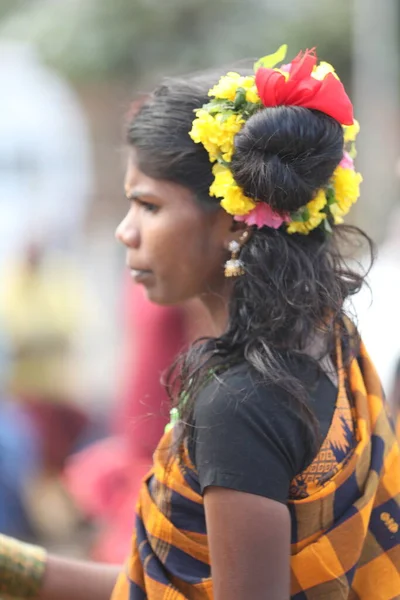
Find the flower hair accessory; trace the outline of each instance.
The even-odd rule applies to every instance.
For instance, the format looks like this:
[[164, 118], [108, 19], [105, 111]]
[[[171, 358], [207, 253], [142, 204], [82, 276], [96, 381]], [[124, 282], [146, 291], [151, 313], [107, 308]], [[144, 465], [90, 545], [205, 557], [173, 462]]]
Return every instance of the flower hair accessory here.
[[[210, 195], [219, 198], [222, 207], [237, 220], [258, 228], [266, 226], [276, 229], [284, 226], [288, 233], [308, 234], [312, 230], [321, 226], [327, 231], [331, 231], [331, 224], [341, 223], [359, 196], [359, 187], [363, 177], [355, 171], [353, 160], [356, 154], [355, 139], [359, 131], [358, 121], [354, 120], [352, 104], [332, 66], [325, 62], [318, 63], [314, 50], [302, 52], [290, 63], [277, 67], [285, 59], [287, 48], [284, 44], [273, 54], [260, 59], [254, 66], [255, 76], [242, 76], [234, 72], [227, 73], [209, 92], [210, 102], [198, 109], [189, 134], [194, 142], [203, 144], [213, 165], [214, 180], [210, 188]], [[318, 110], [337, 120], [344, 128], [344, 149], [343, 158], [326, 187], [320, 189], [308, 203], [295, 212], [283, 214], [273, 210], [268, 204], [246, 196], [234, 179], [230, 166], [234, 150], [234, 138], [251, 116], [265, 107], [272, 107], [281, 105], [298, 106]]]

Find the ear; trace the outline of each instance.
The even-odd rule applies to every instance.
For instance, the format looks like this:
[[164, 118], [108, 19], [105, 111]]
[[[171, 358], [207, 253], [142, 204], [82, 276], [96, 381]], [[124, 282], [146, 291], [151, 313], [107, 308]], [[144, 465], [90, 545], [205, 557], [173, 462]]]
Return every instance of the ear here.
[[217, 243], [220, 247], [222, 245], [225, 250], [229, 250], [229, 246], [230, 242], [235, 241], [242, 247], [250, 238], [253, 232], [245, 223], [241, 222], [235, 221], [233, 216], [229, 214], [221, 207], [218, 212], [213, 216], [215, 226], [214, 230], [218, 239]]
[[232, 218], [231, 226], [229, 231], [224, 242], [224, 248], [229, 249], [230, 242], [234, 241], [238, 243], [240, 247], [247, 243], [253, 234], [253, 230], [247, 226], [244, 222], [240, 222], [236, 221]]

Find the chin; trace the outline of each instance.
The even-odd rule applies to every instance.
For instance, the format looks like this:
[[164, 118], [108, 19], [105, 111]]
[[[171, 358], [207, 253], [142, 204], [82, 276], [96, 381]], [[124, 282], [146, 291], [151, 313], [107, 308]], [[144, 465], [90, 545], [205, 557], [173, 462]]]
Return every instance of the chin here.
[[156, 304], [163, 306], [172, 306], [178, 304], [180, 300], [176, 300], [169, 295], [161, 292], [161, 291], [154, 288], [145, 288], [146, 295], [149, 301]]
[[176, 294], [169, 292], [169, 293], [165, 290], [161, 290], [156, 287], [150, 288], [145, 288], [146, 295], [149, 301], [156, 304], [163, 306], [174, 306], [179, 305], [188, 300], [194, 297], [193, 296]]

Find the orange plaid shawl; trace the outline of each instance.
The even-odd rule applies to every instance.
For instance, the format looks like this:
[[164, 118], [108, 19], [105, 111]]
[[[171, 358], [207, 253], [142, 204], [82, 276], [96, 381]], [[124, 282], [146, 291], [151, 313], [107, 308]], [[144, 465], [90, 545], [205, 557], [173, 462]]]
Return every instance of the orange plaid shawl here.
[[[351, 452], [330, 478], [303, 499], [289, 501], [292, 525], [291, 568], [291, 600], [343, 599], [356, 600], [400, 600], [400, 450], [383, 400], [380, 381], [363, 346], [358, 360], [354, 359], [347, 374], [355, 405], [356, 440]], [[177, 459], [167, 465], [166, 459], [171, 442], [171, 434], [165, 434], [155, 454], [153, 468], [142, 487], [137, 508], [136, 526], [131, 557], [127, 565], [127, 572], [120, 575], [112, 600], [204, 600], [213, 598], [211, 575], [203, 503], [195, 470], [186, 451], [180, 464]], [[343, 387], [343, 377], [338, 389]]]

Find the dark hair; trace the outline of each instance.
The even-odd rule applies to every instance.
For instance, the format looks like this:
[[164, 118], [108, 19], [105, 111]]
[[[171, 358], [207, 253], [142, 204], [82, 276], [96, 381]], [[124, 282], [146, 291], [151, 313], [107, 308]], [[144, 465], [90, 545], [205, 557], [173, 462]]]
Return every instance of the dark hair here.
[[296, 106], [281, 106], [272, 108], [266, 108], [250, 118], [235, 138], [235, 152], [231, 166], [235, 179], [248, 196], [267, 202], [277, 212], [288, 212], [295, 211], [312, 199], [316, 191], [326, 185], [343, 156], [343, 134], [341, 125], [332, 118], [322, 113]]
[[[320, 357], [309, 357], [310, 361], [334, 354], [337, 332], [344, 342], [344, 360], [346, 365], [357, 350], [358, 338], [354, 327], [350, 333], [345, 324], [344, 301], [358, 291], [364, 280], [364, 275], [347, 265], [344, 250], [349, 241], [365, 240], [370, 250], [372, 264], [372, 243], [366, 235], [355, 227], [333, 226], [329, 235], [317, 228], [305, 236], [265, 227], [255, 231], [240, 253], [247, 273], [235, 281], [229, 307], [229, 322], [226, 330], [220, 337], [199, 339], [175, 364], [168, 377], [168, 389], [174, 403], [178, 404], [181, 393], [190, 390], [189, 398], [181, 409], [184, 427], [181, 439], [187, 435], [196, 396], [211, 368], [217, 369], [244, 359], [268, 382], [277, 384], [290, 393], [296, 410], [300, 411], [315, 441], [315, 421], [305, 402], [306, 392], [302, 383], [288, 370], [287, 361], [291, 356], [307, 354], [307, 348], [319, 331], [324, 337], [324, 346]], [[250, 118], [235, 138], [235, 150], [231, 165], [235, 179], [247, 195], [267, 203], [275, 210], [282, 213], [296, 210], [312, 199], [316, 191], [327, 184], [343, 155], [343, 134], [341, 124], [325, 114], [300, 107], [281, 106], [261, 110]], [[171, 180], [189, 188], [204, 207], [219, 205], [207, 194], [213, 178], [208, 155], [201, 144], [195, 144], [189, 136], [195, 110], [207, 102], [207, 92], [218, 79], [217, 74], [183, 80], [167, 80], [151, 94], [128, 127], [128, 143], [136, 148], [139, 168], [149, 176]]]
[[188, 135], [194, 116], [194, 111], [207, 101], [207, 92], [210, 87], [210, 81], [215, 81], [215, 77], [211, 79], [205, 75], [189, 80], [168, 80], [157, 88], [147, 98], [128, 124], [127, 133], [127, 142], [137, 150], [138, 168], [149, 176], [158, 179], [165, 179], [188, 187], [194, 194], [197, 199], [202, 205], [219, 207], [218, 200], [209, 196], [209, 188], [213, 180], [208, 154], [202, 145], [195, 144]]

